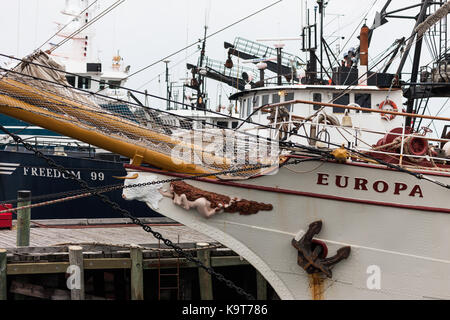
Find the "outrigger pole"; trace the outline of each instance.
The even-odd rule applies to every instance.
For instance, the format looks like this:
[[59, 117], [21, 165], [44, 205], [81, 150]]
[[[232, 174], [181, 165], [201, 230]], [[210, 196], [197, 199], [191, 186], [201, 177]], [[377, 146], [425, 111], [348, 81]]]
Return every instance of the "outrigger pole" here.
[[[408, 58], [410, 50], [415, 39], [417, 34], [416, 28], [426, 19], [426, 13], [428, 8], [430, 4], [430, 0], [422, 0], [422, 7], [413, 30], [411, 37], [404, 53], [398, 69], [396, 75], [400, 76], [407, 58]], [[416, 83], [418, 78], [419, 66], [422, 48], [422, 41], [423, 37], [418, 37], [415, 47], [415, 53], [413, 61], [413, 65], [411, 77], [411, 82]], [[413, 114], [413, 112], [415, 97], [414, 99], [416, 87], [412, 85], [405, 93], [408, 99], [407, 104], [407, 113]], [[412, 121], [412, 117], [408, 116], [405, 118], [406, 126], [411, 126]]]

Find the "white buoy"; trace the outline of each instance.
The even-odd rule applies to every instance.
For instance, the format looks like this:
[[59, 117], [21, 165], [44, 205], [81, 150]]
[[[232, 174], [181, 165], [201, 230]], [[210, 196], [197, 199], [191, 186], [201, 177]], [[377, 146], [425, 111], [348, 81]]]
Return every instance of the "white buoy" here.
[[450, 157], [450, 142], [448, 142], [444, 145], [443, 149], [445, 153], [446, 157]]

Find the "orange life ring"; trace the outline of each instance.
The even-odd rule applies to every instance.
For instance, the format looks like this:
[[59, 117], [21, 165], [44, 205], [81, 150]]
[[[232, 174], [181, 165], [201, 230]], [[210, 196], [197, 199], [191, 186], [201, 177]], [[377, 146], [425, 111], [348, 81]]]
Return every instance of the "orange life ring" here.
[[[382, 110], [385, 105], [389, 105], [393, 108], [395, 112], [398, 112], [398, 108], [396, 104], [391, 100], [387, 100], [389, 99], [385, 100], [379, 105], [379, 109]], [[381, 113], [381, 117], [384, 119], [391, 121], [391, 120], [395, 119], [396, 115], [390, 114], [388, 115], [384, 113]]]

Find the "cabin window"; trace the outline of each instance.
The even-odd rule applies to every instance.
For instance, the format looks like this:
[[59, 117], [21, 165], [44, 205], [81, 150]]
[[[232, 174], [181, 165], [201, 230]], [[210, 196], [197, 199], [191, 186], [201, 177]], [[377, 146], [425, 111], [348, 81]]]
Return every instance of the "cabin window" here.
[[244, 118], [245, 114], [246, 106], [246, 99], [242, 99], [244, 100], [241, 100], [240, 117], [243, 118]]
[[253, 111], [252, 108], [252, 100], [250, 97], [247, 101], [247, 117], [251, 115]]
[[268, 105], [269, 103], [269, 97], [271, 96], [267, 95], [263, 95], [262, 98], [262, 106]]
[[67, 82], [73, 87], [75, 87], [76, 79], [76, 77], [74, 76], [66, 75]]
[[87, 72], [102, 72], [102, 64], [100, 63], [87, 63]]
[[234, 121], [232, 123], [232, 129], [236, 129], [238, 127], [239, 123], [240, 122]]
[[[337, 93], [333, 94], [333, 103], [336, 104], [347, 106], [350, 104], [350, 95], [348, 94], [343, 95], [340, 93]], [[346, 109], [334, 107], [333, 109], [333, 113], [345, 113]]]
[[81, 89], [90, 89], [91, 87], [91, 77], [81, 77], [81, 75], [78, 79], [78, 88]]
[[120, 85], [121, 87], [121, 82], [119, 81], [109, 80], [108, 82], [109, 88], [114, 89], [119, 89]]
[[273, 95], [272, 96], [272, 104], [275, 104], [280, 102], [280, 96], [279, 94], [275, 94]]
[[102, 90], [104, 90], [106, 87], [106, 82], [105, 80], [101, 80], [99, 85], [99, 89]]
[[[293, 92], [291, 93], [287, 93], [285, 97], [285, 102], [293, 101], [294, 99], [294, 94]], [[285, 106], [288, 111], [291, 112], [292, 110], [292, 104], [290, 104]]]
[[[314, 93], [313, 96], [313, 102], [322, 102], [322, 94], [320, 93]], [[323, 106], [319, 105], [314, 105], [313, 108], [316, 112], [318, 110]]]
[[217, 121], [217, 126], [220, 128], [224, 129], [228, 129], [228, 122], [226, 121]]
[[259, 106], [259, 96], [255, 97], [254, 96], [253, 103], [253, 108], [258, 108]]
[[[360, 107], [365, 108], [371, 109], [371, 94], [355, 94], [355, 103], [359, 105]], [[366, 111], [363, 111], [363, 113], [369, 113], [371, 112]]]

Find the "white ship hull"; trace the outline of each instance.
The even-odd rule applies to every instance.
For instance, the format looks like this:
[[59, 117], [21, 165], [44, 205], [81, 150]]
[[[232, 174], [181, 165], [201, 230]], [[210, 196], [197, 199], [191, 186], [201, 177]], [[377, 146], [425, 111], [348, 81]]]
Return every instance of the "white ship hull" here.
[[[323, 282], [319, 296], [324, 299], [450, 299], [450, 207], [448, 203], [448, 190], [406, 174], [369, 165], [310, 162], [282, 168], [277, 175], [261, 177], [242, 182], [226, 183], [208, 180], [185, 182], [206, 191], [274, 205], [272, 211], [264, 211], [248, 216], [236, 214], [221, 213], [207, 219], [194, 210], [187, 210], [175, 204], [171, 198], [158, 196], [159, 188], [168, 189], [170, 184], [147, 187], [142, 189], [124, 189], [125, 198], [145, 201], [160, 213], [200, 232], [216, 240], [239, 254], [254, 266], [266, 279], [282, 299], [312, 299], [310, 277], [297, 263], [297, 250], [290, 244], [293, 238], [306, 232], [310, 223], [319, 220], [323, 220], [323, 228], [317, 239], [324, 241], [329, 249], [329, 256], [334, 255], [338, 248], [351, 245], [351, 255], [333, 268], [333, 278]], [[130, 174], [139, 171], [138, 180], [127, 180], [127, 184], [169, 179], [172, 175], [152, 170], [140, 171], [130, 166]], [[441, 174], [433, 178], [446, 183], [450, 182], [449, 174]]]

